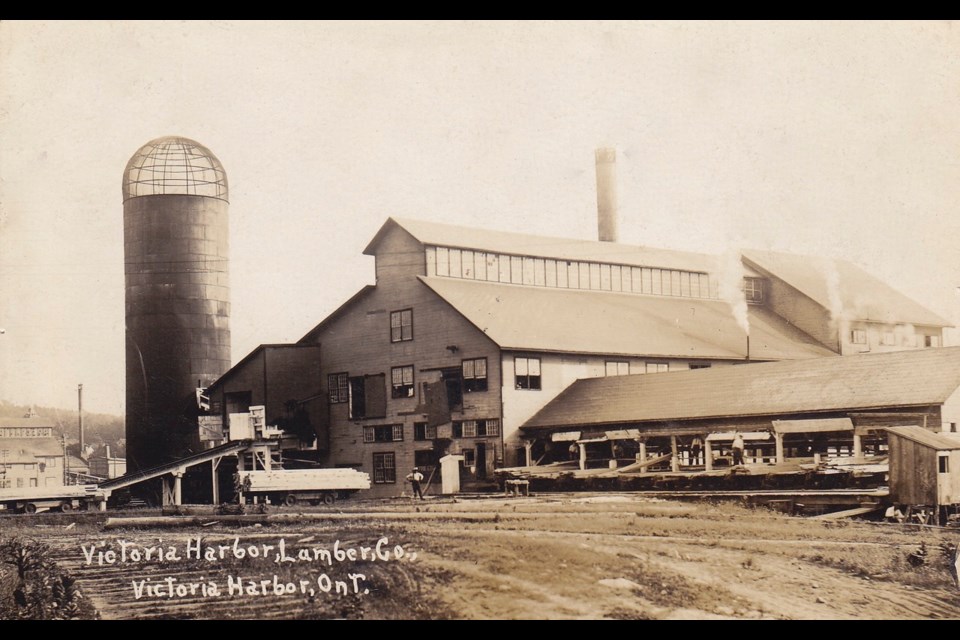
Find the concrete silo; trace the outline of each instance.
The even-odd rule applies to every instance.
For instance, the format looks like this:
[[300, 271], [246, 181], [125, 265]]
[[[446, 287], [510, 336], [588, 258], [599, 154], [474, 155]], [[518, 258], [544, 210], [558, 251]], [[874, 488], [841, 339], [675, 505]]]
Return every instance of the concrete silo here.
[[126, 425], [128, 469], [134, 471], [164, 463], [199, 449], [195, 388], [212, 383], [230, 367], [228, 252], [228, 189], [226, 172], [214, 154], [193, 140], [175, 136], [153, 139], [138, 150], [129, 161], [123, 175], [126, 311]]

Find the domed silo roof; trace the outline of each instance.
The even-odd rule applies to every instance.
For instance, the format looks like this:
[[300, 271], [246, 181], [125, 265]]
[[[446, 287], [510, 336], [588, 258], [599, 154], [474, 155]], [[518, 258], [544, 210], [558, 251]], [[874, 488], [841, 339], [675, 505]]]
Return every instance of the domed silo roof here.
[[135, 197], [172, 194], [205, 196], [228, 201], [228, 185], [226, 173], [219, 159], [206, 147], [190, 139], [177, 136], [168, 136], [152, 140], [144, 145], [131, 157], [124, 171], [122, 190], [124, 201]]

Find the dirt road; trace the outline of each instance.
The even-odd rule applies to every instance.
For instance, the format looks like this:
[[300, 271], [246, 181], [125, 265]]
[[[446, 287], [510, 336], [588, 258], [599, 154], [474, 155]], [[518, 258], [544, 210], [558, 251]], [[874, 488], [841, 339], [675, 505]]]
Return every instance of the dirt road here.
[[[17, 533], [39, 535], [54, 548], [59, 562], [73, 572], [104, 618], [313, 618], [682, 619], [737, 618], [813, 619], [893, 619], [960, 618], [960, 595], [941, 549], [957, 544], [960, 532], [929, 529], [918, 531], [860, 523], [813, 521], [735, 506], [653, 501], [632, 495], [566, 494], [535, 498], [372, 502], [337, 506], [338, 519], [239, 527], [216, 524], [186, 529], [104, 530], [94, 525], [32, 527], [19, 519]], [[209, 548], [228, 547], [225, 557], [98, 562], [82, 550], [172, 549], [184, 557], [188, 544]], [[282, 539], [286, 554], [329, 552], [333, 560], [274, 561]], [[237, 558], [229, 548], [238, 543], [241, 548], [271, 546], [262, 556]], [[924, 542], [927, 561], [917, 567], [906, 560]], [[353, 549], [356, 558], [336, 560], [335, 541], [340, 550]], [[8, 521], [0, 521], [0, 535], [10, 534]], [[218, 594], [202, 593], [209, 584], [218, 586]], [[359, 558], [365, 547], [371, 558]]]

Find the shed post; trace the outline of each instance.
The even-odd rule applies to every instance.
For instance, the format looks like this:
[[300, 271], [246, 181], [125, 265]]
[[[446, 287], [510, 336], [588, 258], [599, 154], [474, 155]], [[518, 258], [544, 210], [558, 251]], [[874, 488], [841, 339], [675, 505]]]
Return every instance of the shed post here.
[[525, 466], [533, 466], [532, 457], [532, 450], [533, 442], [528, 440], [524, 442], [525, 456]]
[[853, 436], [853, 456], [856, 458], [862, 458], [862, 436], [855, 432]]
[[219, 504], [219, 490], [217, 469], [221, 458], [214, 458], [211, 462], [212, 497], [212, 503], [215, 505]]
[[[639, 453], [638, 451], [639, 462], [645, 462], [647, 458], [647, 454], [646, 445], [645, 441], [640, 440], [638, 444], [639, 444]], [[646, 473], [648, 468], [642, 467], [639, 471], [639, 473]]]
[[776, 450], [776, 464], [783, 464], [785, 461], [784, 448], [783, 435], [779, 433], [774, 433], [775, 444]]
[[705, 471], [709, 472], [713, 470], [713, 450], [711, 441], [706, 438], [704, 447], [705, 465]]
[[578, 443], [579, 449], [579, 466], [580, 470], [585, 470], [587, 457], [586, 448], [584, 443]]
[[676, 436], [671, 436], [671, 472], [679, 472], [679, 458], [677, 440]]

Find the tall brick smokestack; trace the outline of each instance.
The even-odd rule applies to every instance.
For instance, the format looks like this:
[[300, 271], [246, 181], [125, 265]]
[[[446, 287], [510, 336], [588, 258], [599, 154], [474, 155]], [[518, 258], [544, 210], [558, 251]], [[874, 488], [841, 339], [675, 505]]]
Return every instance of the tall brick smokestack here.
[[599, 241], [617, 242], [618, 238], [617, 223], [616, 164], [616, 150], [612, 148], [600, 148], [595, 151], [596, 162], [597, 197], [598, 213], [598, 237]]

